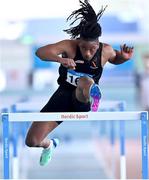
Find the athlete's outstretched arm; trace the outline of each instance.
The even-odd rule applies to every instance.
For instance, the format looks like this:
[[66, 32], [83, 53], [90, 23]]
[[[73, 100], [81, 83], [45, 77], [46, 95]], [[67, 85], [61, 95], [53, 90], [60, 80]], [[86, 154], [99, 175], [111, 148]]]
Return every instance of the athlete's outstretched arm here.
[[113, 58], [112, 56], [109, 60], [110, 63], [115, 64], [121, 64], [127, 61], [132, 58], [134, 50], [134, 48], [132, 47], [126, 46], [126, 44], [122, 45], [120, 47], [121, 50], [120, 51], [116, 50], [115, 51], [114, 49], [115, 53], [113, 53]]

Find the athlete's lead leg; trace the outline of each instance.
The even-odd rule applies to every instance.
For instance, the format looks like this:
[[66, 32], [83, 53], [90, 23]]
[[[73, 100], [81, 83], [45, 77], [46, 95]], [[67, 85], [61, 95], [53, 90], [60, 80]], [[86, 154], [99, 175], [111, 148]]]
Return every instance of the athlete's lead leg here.
[[101, 97], [101, 93], [98, 85], [94, 83], [94, 80], [92, 78], [88, 77], [83, 77], [79, 79], [78, 84], [76, 90], [76, 96], [77, 100], [81, 102], [86, 103], [90, 102], [91, 104], [91, 111], [96, 111], [98, 110], [99, 102], [99, 101]]

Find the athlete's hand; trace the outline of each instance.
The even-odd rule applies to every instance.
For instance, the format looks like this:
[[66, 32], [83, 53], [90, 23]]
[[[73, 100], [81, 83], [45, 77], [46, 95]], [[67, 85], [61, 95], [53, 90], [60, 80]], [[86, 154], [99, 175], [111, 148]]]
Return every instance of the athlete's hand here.
[[69, 58], [62, 58], [61, 64], [65, 67], [69, 69], [73, 69], [74, 70], [76, 66], [76, 64], [74, 60]]
[[132, 47], [126, 46], [126, 44], [120, 46], [121, 50], [121, 56], [126, 60], [131, 59], [134, 51], [134, 48]]

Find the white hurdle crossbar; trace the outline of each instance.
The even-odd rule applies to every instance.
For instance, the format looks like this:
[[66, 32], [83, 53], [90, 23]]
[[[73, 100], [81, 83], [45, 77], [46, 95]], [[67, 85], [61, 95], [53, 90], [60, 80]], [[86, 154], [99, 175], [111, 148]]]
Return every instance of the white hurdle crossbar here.
[[79, 120], [86, 121], [96, 121], [107, 120], [109, 121], [114, 119], [115, 120], [126, 120], [133, 121], [140, 120], [140, 114], [143, 112], [134, 112], [126, 111], [124, 112], [95, 112], [97, 113], [91, 112], [78, 112], [80, 113], [75, 112], [55, 113], [17, 113], [13, 113], [3, 114], [3, 116], [7, 116], [8, 119], [9, 117], [9, 122], [17, 122], [24, 121], [22, 122], [29, 121], [66, 121], [64, 120], [71, 121], [81, 121]]
[[109, 120], [132, 121], [141, 120], [141, 131], [142, 151], [142, 178], [144, 179], [148, 179], [148, 148], [147, 141], [148, 135], [147, 137], [147, 132], [148, 126], [147, 128], [148, 122], [148, 113], [144, 111], [140, 111], [132, 112], [127, 111], [123, 112], [82, 112], [76, 113], [78, 112], [66, 113], [4, 113], [2, 114], [3, 130], [3, 142], [4, 162], [4, 179], [9, 179], [10, 176], [9, 171], [9, 122], [39, 121], [81, 121], [97, 121], [106, 120], [111, 121]]

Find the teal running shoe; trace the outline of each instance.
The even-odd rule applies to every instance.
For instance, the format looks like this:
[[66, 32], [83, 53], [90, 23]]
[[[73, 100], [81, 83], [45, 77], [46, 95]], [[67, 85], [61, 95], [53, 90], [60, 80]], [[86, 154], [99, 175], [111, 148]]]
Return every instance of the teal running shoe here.
[[47, 148], [43, 149], [40, 159], [40, 165], [43, 166], [47, 165], [51, 159], [55, 148], [59, 145], [59, 139], [53, 138], [55, 139], [51, 139], [51, 144], [49, 148]]
[[91, 109], [92, 112], [97, 112], [98, 110], [99, 104], [101, 97], [101, 92], [99, 86], [97, 84], [93, 84], [90, 88], [90, 92], [89, 93], [90, 95]]

